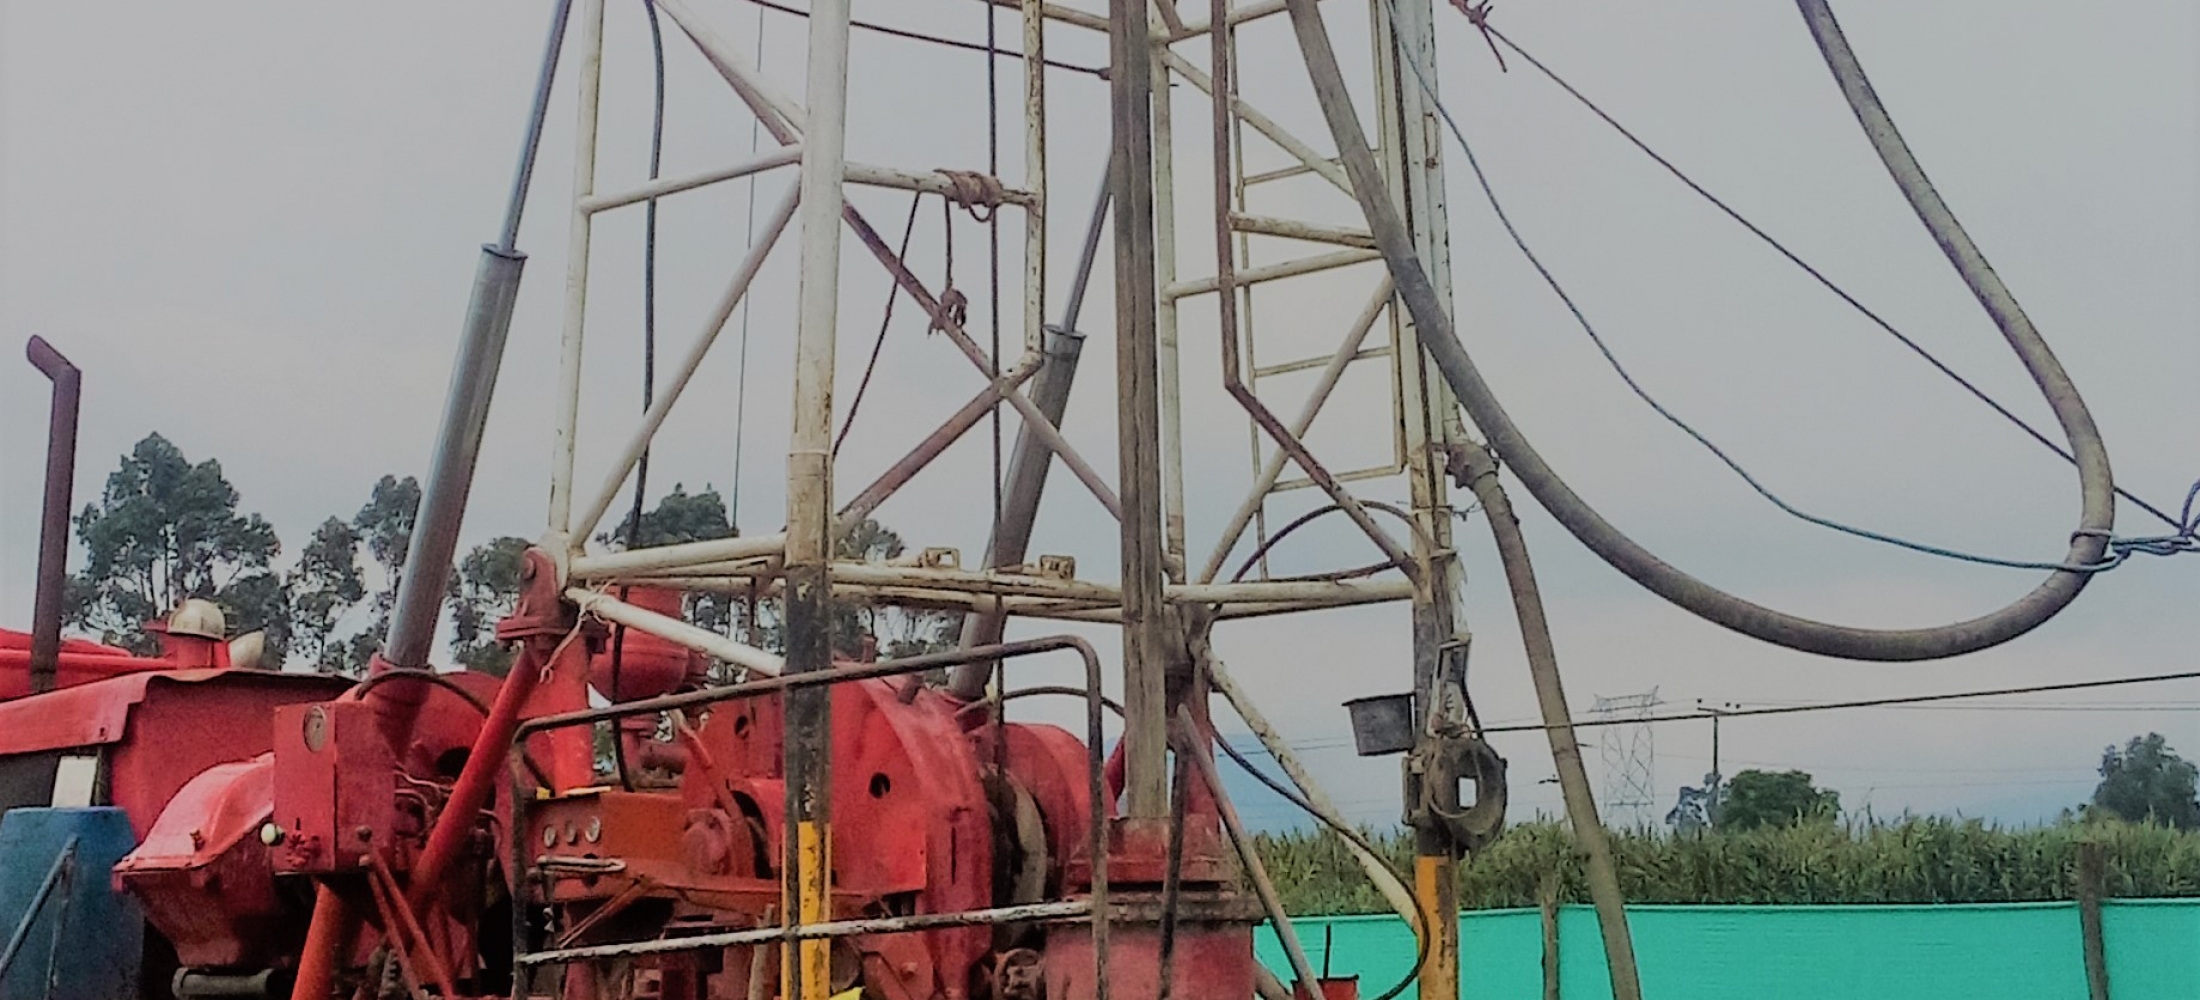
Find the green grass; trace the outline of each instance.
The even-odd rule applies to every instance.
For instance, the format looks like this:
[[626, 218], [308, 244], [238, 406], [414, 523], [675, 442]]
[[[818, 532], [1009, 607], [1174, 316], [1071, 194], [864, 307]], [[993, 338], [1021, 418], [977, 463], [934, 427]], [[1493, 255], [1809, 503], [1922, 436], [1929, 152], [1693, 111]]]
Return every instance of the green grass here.
[[[2068, 899], [2075, 845], [2088, 839], [2103, 844], [2109, 861], [2107, 892], [2124, 897], [2200, 896], [2200, 832], [2115, 822], [2090, 822], [2012, 829], [1966, 820], [1931, 817], [1843, 825], [1831, 823], [1686, 837], [1650, 832], [1617, 832], [1612, 837], [1623, 893], [1630, 902], [1730, 904], [1990, 903]], [[1467, 910], [1533, 906], [1546, 872], [1558, 872], [1564, 902], [1586, 902], [1586, 884], [1570, 832], [1556, 823], [1538, 822], [1512, 827], [1496, 843], [1461, 866], [1460, 903]], [[1309, 915], [1381, 912], [1388, 910], [1338, 837], [1325, 831], [1259, 836], [1260, 850], [1290, 913]], [[1398, 832], [1369, 835], [1401, 871], [1410, 872], [1411, 838]]]

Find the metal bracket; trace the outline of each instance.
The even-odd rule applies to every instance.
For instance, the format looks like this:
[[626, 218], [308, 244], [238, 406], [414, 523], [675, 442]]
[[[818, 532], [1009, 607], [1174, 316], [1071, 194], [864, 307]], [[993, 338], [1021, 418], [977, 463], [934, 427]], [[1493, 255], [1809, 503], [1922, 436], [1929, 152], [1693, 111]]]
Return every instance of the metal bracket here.
[[[1477, 736], [1430, 735], [1408, 756], [1405, 766], [1407, 824], [1417, 830], [1435, 830], [1445, 834], [1456, 854], [1463, 856], [1488, 844], [1502, 831], [1507, 803], [1506, 761], [1487, 743]], [[1473, 802], [1462, 802], [1461, 782], [1474, 781]]]

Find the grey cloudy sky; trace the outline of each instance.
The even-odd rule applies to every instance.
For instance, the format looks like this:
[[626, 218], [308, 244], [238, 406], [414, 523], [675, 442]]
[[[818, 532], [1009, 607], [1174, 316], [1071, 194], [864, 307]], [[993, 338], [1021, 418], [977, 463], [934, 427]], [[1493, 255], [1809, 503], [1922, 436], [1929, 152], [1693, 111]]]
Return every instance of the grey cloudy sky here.
[[[218, 457], [245, 498], [295, 546], [322, 517], [356, 510], [376, 476], [423, 470], [477, 246], [495, 235], [546, 3], [0, 5], [0, 331], [46, 335], [88, 372], [77, 498], [94, 499], [117, 454], [157, 429], [195, 458]], [[1469, 26], [1440, 10], [1443, 89], [1520, 224], [1646, 384], [1791, 499], [1816, 512], [1964, 549], [2052, 559], [2076, 515], [2074, 475], [1690, 195], [1521, 66], [1501, 74]], [[2174, 0], [2091, 4], [1843, 3], [1849, 36], [1921, 160], [2072, 371], [2107, 436], [2120, 483], [2170, 505], [2200, 471], [2196, 265], [2200, 263], [2200, 9]], [[1504, 4], [1503, 26], [1686, 168], [2029, 420], [2051, 423], [2023, 374], [1890, 187], [1786, 4]], [[1448, 145], [1457, 307], [1467, 344], [1538, 447], [1607, 515], [1672, 562], [1772, 606], [1861, 625], [1925, 625], [1989, 611], [2033, 586], [2030, 574], [1953, 565], [1834, 536], [1778, 515], [1627, 393], [1508, 245]], [[1573, 701], [1656, 688], [1674, 705], [1848, 698], [2190, 669], [2195, 564], [2141, 560], [2096, 582], [2071, 611], [2022, 641], [1951, 662], [1898, 666], [1853, 665], [1777, 650], [1696, 621], [1629, 585], [1533, 510], [1527, 516]], [[1908, 809], [2031, 820], [2086, 795], [2100, 746], [2151, 728], [2200, 753], [2200, 685], [2062, 696], [2062, 711], [1896, 710], [1783, 717], [1727, 727], [1728, 766], [1802, 766], [1881, 815]], [[1395, 807], [1393, 765], [1341, 751], [1344, 698], [1407, 685], [1405, 613], [1395, 607], [1224, 627], [1220, 650], [1358, 815], [1379, 820]], [[469, 540], [541, 532], [572, 158], [572, 73], [562, 74], [522, 245], [532, 256], [466, 532]], [[751, 531], [779, 524], [795, 275], [784, 251], [768, 265], [751, 324], [745, 409], [729, 337], [661, 437], [653, 483], [734, 488], [734, 424], [746, 419], [739, 519]], [[897, 167], [984, 167], [986, 125], [982, 58], [858, 32], [853, 49], [851, 156]], [[980, 387], [977, 375], [903, 303], [838, 474], [846, 497]], [[598, 220], [580, 482], [592, 486], [637, 406], [640, 215]], [[660, 335], [668, 356], [686, 344], [743, 252], [748, 188], [731, 183], [666, 201], [660, 256]], [[0, 365], [0, 621], [28, 621], [45, 404], [44, 381], [13, 360]], [[1214, 318], [1194, 306], [1184, 326], [1192, 549], [1210, 547], [1247, 481], [1244, 426], [1215, 393]], [[1050, 76], [1051, 316], [1057, 313], [1105, 143], [1105, 87], [1089, 76]], [[1463, 524], [1476, 699], [1492, 721], [1534, 715], [1516, 636], [1481, 522]], [[683, 38], [672, 35], [666, 174], [746, 157], [749, 119]], [[983, 549], [988, 448], [977, 433], [881, 511], [914, 542]], [[609, 11], [600, 188], [643, 177], [648, 123], [648, 35], [638, 2]], [[1255, 308], [1264, 351], [1316, 350], [1360, 306], [1375, 272], [1361, 267]], [[1246, 96], [1318, 147], [1328, 147], [1282, 18], [1244, 30]], [[1095, 334], [1067, 430], [1096, 467], [1114, 469], [1106, 267], [1082, 325]], [[1077, 555], [1087, 576], [1112, 576], [1115, 547], [1091, 498], [1057, 475], [1036, 546]], [[1183, 273], [1207, 262], [1204, 96], [1178, 88]], [[840, 399], [851, 397], [888, 285], [851, 244], [844, 292]], [[858, 16], [978, 40], [985, 14], [968, 0], [868, 0]], [[1383, 405], [1374, 384], [1349, 385], [1346, 403], [1315, 437], [1343, 465], [1365, 457]], [[1557, 806], [1540, 740], [1509, 737], [1516, 815]], [[1708, 767], [1704, 726], [1658, 729], [1658, 785], [1668, 791]], [[765, 72], [799, 95], [802, 22], [765, 13]], [[957, 225], [957, 281], [985, 317], [984, 230]], [[911, 264], [936, 287], [945, 265], [937, 204], [924, 205]], [[1361, 558], [1349, 535], [1333, 531], [1281, 556], [1294, 569]], [[1261, 211], [1342, 220], [1339, 200], [1292, 183]], [[756, 42], [754, 7], [713, 0], [694, 5], [743, 49]], [[1103, 62], [1103, 38], [1056, 26], [1049, 53], [1068, 62]], [[1022, 176], [1014, 71], [1003, 71], [1005, 174]], [[908, 197], [861, 190], [854, 201], [894, 236]], [[1341, 4], [1330, 17], [1348, 54], [1366, 30]], [[1010, 225], [1005, 272], [1013, 321], [1019, 248]], [[767, 206], [793, 177], [781, 170], [758, 185]], [[2152, 529], [2127, 508], [2118, 527]]]

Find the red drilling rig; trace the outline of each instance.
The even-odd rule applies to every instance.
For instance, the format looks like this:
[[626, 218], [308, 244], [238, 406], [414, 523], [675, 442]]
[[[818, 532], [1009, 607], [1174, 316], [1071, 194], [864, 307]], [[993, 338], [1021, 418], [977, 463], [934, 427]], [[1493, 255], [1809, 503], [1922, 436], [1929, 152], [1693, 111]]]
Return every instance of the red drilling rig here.
[[[657, 177], [622, 191], [596, 183], [605, 0], [559, 0], [499, 241], [483, 250], [387, 641], [361, 682], [250, 670], [201, 607], [177, 613], [162, 661], [57, 644], [69, 469], [52, 470], [39, 614], [41, 637], [0, 716], [0, 777], [11, 776], [0, 858], [30, 876], [0, 880], [0, 918], [20, 913], [0, 974], [0, 1000], [537, 998], [566, 1000], [1350, 1000], [1358, 986], [1314, 973], [1215, 771], [1209, 693], [1228, 699], [1288, 770], [1292, 755], [1225, 673], [1208, 640], [1216, 622], [1410, 601], [1413, 693], [1361, 705], [1388, 726], [1360, 741], [1363, 754], [1411, 751], [1404, 784], [1418, 839], [1413, 891], [1364, 845], [1354, 849], [1393, 907], [1426, 930], [1414, 972], [1431, 996], [1457, 994], [1452, 863], [1502, 823], [1504, 764], [1479, 741], [1467, 702], [1449, 457], [1468, 443], [1449, 391], [1418, 360], [1388, 277], [1372, 282], [1333, 355], [1254, 365], [1251, 326], [1232, 311], [1285, 282], [1375, 260], [1369, 232], [1265, 214], [1246, 199], [1255, 185], [1313, 176], [1345, 195], [1373, 188], [1231, 97], [1236, 25], [1283, 14], [1284, 4], [1211, 2], [1204, 28], [1179, 23], [1178, 4], [1111, 3], [1105, 16], [1017, 0], [1022, 52], [985, 51], [1021, 65], [1023, 173], [870, 166], [847, 157], [850, 4], [818, 0], [809, 9], [808, 86], [797, 104], [683, 0], [647, 3], [689, 39], [778, 148], [689, 175]], [[506, 676], [434, 670], [429, 654], [525, 258], [514, 245], [568, 22], [577, 26], [577, 140], [548, 524], [497, 638], [518, 651]], [[630, 477], [638, 484], [651, 439], [784, 233], [800, 224], [786, 524], [781, 533], [598, 552], [588, 542]], [[771, 212], [752, 219], [752, 244], [714, 314], [592, 496], [576, 491], [575, 457], [593, 218], [702, 187], [798, 166], [800, 177]], [[985, 388], [845, 504], [835, 507], [833, 363], [844, 229], [982, 377]], [[1020, 426], [1012, 450], [996, 449], [996, 512], [983, 568], [965, 571], [951, 549], [885, 564], [836, 561], [834, 542], [973, 428], [1009, 408]], [[1206, 294], [1221, 307], [1222, 394], [1274, 448], [1204, 566], [1187, 550], [1177, 323]], [[1044, 54], [1048, 26], [1109, 37], [1107, 165], [1060, 323], [1047, 323], [1048, 74], [1078, 69]], [[950, 226], [990, 226], [997, 288], [1003, 216], [1021, 215], [1022, 310], [994, 308], [992, 347], [972, 335], [965, 293], [926, 285], [845, 194], [857, 186], [943, 201]], [[1383, 154], [1417, 237], [1439, 253], [1445, 224], [1432, 112], [1384, 66], [1427, 47], [1429, 3], [1407, 35], [1373, 22]], [[1077, 320], [1105, 228], [1115, 232], [1116, 477], [1103, 478], [1060, 432], [1082, 339]], [[1157, 121], [1175, 77], [1214, 98], [1216, 272], [1177, 274], [1173, 178]], [[1383, 554], [1381, 564], [1272, 578], [1263, 557], [1305, 518], [1269, 536], [1264, 517], [1287, 460]], [[957, 650], [880, 662], [832, 656], [831, 602], [845, 597], [955, 613], [965, 621]], [[1059, 463], [1121, 528], [1118, 580], [1079, 580], [1073, 558], [1026, 554], [1048, 469]], [[1302, 436], [1350, 364], [1388, 364], [1383, 454], [1319, 460]], [[684, 621], [684, 593], [768, 595], [782, 610], [783, 654]], [[1121, 739], [1106, 743], [1101, 659], [1074, 634], [1003, 641], [1009, 618], [1121, 628]], [[1003, 719], [1009, 697], [1043, 692], [1083, 699], [1083, 732]], [[1289, 426], [1254, 384], [1279, 372], [1321, 370], [1323, 385]], [[1008, 690], [1003, 682], [1039, 658], [1082, 665], [1082, 683]], [[1406, 508], [1361, 501], [1344, 484], [1386, 476], [1408, 480]], [[1289, 988], [1254, 961], [1255, 930], [1269, 921], [1291, 969]], [[1270, 170], [1231, 150], [1249, 124], [1296, 162]], [[1283, 263], [1254, 266], [1252, 235], [1300, 248]], [[1169, 48], [1202, 37], [1215, 47], [1205, 74]], [[1220, 575], [1257, 524], [1259, 543], [1245, 569]], [[1309, 810], [1346, 826], [1295, 768]], [[83, 795], [59, 795], [62, 771], [90, 773]]]
[[[50, 346], [34, 338], [30, 356], [57, 384], [35, 636], [0, 632], [0, 841], [0, 916], [16, 915], [0, 974], [5, 1000], [527, 998], [649, 1000], [1042, 1000], [1290, 997], [1253, 959], [1255, 926], [1281, 912], [1215, 775], [1203, 691], [1185, 655], [1144, 652], [1153, 693], [1131, 691], [1132, 711], [1147, 720], [1104, 756], [1102, 663], [1073, 635], [1004, 642], [973, 597], [976, 629], [955, 651], [882, 662], [831, 660], [811, 638], [830, 587], [804, 588], [798, 510], [784, 535], [709, 543], [718, 562], [747, 560], [781, 579], [789, 630], [786, 659], [682, 622], [682, 588], [641, 579], [584, 588], [578, 548], [547, 544], [526, 553], [517, 608], [495, 630], [518, 654], [507, 675], [433, 670], [427, 658], [524, 259], [513, 243], [570, 4], [559, 5], [502, 242], [485, 247], [389, 641], [362, 681], [259, 669], [254, 636], [229, 641], [218, 608], [192, 600], [159, 625], [161, 657], [59, 638], [78, 375]], [[986, 682], [1044, 654], [1082, 663], [1085, 732], [1003, 720]], [[1048, 424], [1059, 423], [1077, 337], [1049, 330], [1047, 376], [1033, 385]], [[1173, 755], [1175, 793], [1121, 816], [1129, 785], [1162, 788]], [[1009, 581], [1006, 592], [1075, 585], [1073, 567]], [[1294, 949], [1299, 995], [1352, 993], [1351, 983], [1316, 984]], [[993, 567], [1020, 563], [1024, 541], [996, 539]], [[950, 593], [958, 581], [951, 557], [923, 566]], [[999, 181], [977, 178], [977, 198], [1004, 198]], [[732, 665], [736, 681], [713, 683], [711, 659]], [[1278, 611], [1256, 583], [1239, 600]], [[605, 732], [616, 749], [609, 777], [599, 760]], [[945, 688], [923, 679], [953, 669]]]
[[[1822, 0], [1797, 5], [1875, 152], [2055, 409], [2080, 475], [2083, 512], [2066, 557], [2032, 593], [1996, 613], [1933, 629], [1859, 629], [1782, 614], [1692, 578], [1617, 531], [1544, 462], [1490, 391], [1455, 330], [1441, 136], [1468, 152], [1433, 83], [1433, 2], [1371, 0], [1366, 27], [1375, 134], [1365, 131], [1318, 0], [1107, 3], [989, 0], [985, 44], [853, 21], [848, 0], [811, 0], [802, 101], [792, 99], [683, 0], [643, 4], [687, 37], [776, 147], [690, 174], [661, 177], [663, 46], [649, 180], [622, 190], [596, 182], [606, 0], [557, 0], [500, 241], [484, 246], [387, 641], [361, 680], [260, 670], [254, 637], [228, 638], [218, 608], [190, 600], [154, 626], [159, 657], [60, 637], [78, 371], [40, 339], [29, 357], [56, 384], [33, 634], [0, 631], [0, 1000], [461, 1000], [1353, 1000], [1358, 984], [1315, 974], [1214, 768], [1210, 694], [1226, 699], [1299, 785], [1293, 802], [1334, 826], [1420, 941], [1409, 984], [1436, 998], [1459, 995], [1455, 862], [1502, 827], [1506, 775], [1467, 696], [1454, 488], [1473, 490], [1504, 566], [1548, 740], [1597, 911], [1614, 996], [1641, 997], [1613, 861], [1594, 810], [1526, 547], [1498, 478], [1497, 456], [1569, 533], [1630, 578], [1694, 615], [1781, 646], [1850, 660], [1911, 661], [1953, 656], [2015, 639], [2064, 609], [2094, 574], [2133, 554], [2194, 550], [2191, 518], [2172, 537], [2117, 538], [2106, 450], [2074, 386], [1911, 157]], [[524, 264], [515, 241], [569, 20], [578, 27], [574, 172], [547, 523], [496, 637], [517, 653], [507, 674], [437, 671], [429, 656]], [[606, 550], [591, 538], [630, 480], [640, 498], [651, 441], [785, 234], [799, 220], [785, 524], [778, 533]], [[751, 246], [659, 396], [646, 318], [644, 415], [592, 495], [575, 480], [593, 219], [660, 199], [785, 168], [800, 172], [767, 217], [750, 212]], [[1385, 603], [1411, 603], [1411, 694], [1352, 701], [1358, 752], [1404, 754], [1403, 800], [1416, 851], [1412, 890], [1337, 816], [1212, 650], [1216, 622]], [[834, 376], [844, 230], [985, 382], [973, 398], [837, 508]], [[850, 28], [986, 58], [988, 170], [883, 167], [849, 159]], [[883, 563], [836, 560], [836, 542], [972, 429], [1007, 408], [1021, 425], [1013, 449], [994, 448], [994, 522], [983, 568], [965, 571], [950, 548]], [[1187, 546], [1184, 352], [1189, 301], [1213, 297], [1221, 399], [1247, 417], [1255, 476], [1203, 564]], [[1107, 167], [1061, 323], [1047, 324], [1049, 73], [1084, 73], [1108, 85]], [[1113, 229], [1116, 477], [1103, 478], [1060, 432], [1082, 338], [1076, 320], [1105, 229]], [[1249, 98], [1239, 32], [1287, 16], [1335, 156], [1320, 152]], [[1026, 554], [1046, 474], [1058, 462], [1115, 522], [1118, 579], [1080, 580], [1073, 558]], [[892, 660], [834, 657], [833, 602], [843, 597], [963, 615], [959, 649]], [[1387, 433], [1345, 435], [1386, 452], [1347, 469], [1305, 437], [1350, 366], [1386, 364]], [[947, 282], [932, 290], [846, 194], [851, 187], [890, 190], [944, 207]], [[1328, 514], [1351, 521], [1381, 562], [1272, 576], [1266, 558], [1283, 537]], [[688, 594], [777, 601], [781, 651], [686, 621]], [[951, 262], [955, 226], [989, 228], [994, 344], [980, 344]], [[1101, 658], [1074, 634], [1003, 641], [1010, 617], [1121, 628], [1121, 704], [1104, 700]], [[1211, 179], [1214, 266], [1180, 274], [1177, 178]], [[1255, 363], [1255, 285], [1270, 329], [1347, 321], [1333, 353]], [[998, 59], [1021, 67], [1022, 177], [1002, 177]], [[1081, 697], [1084, 732], [1005, 720], [1002, 705], [1025, 693]], [[1208, 97], [1209, 159], [1180, 171], [1174, 90]], [[1001, 300], [1003, 215], [1021, 216], [1021, 323]], [[1105, 68], [1048, 58], [1047, 28], [1106, 36]], [[1040, 656], [1082, 664], [1082, 683], [1009, 689], [999, 682]], [[1293, 420], [1274, 410], [1260, 380], [1320, 371]], [[1255, 929], [1267, 920], [1290, 967], [1289, 987], [1254, 961]], [[1303, 487], [1317, 506], [1270, 533], [1271, 497]], [[1486, 22], [1491, 5], [1453, 0], [1490, 44], [1527, 56]], [[1350, 483], [1402, 477], [1403, 506], [1356, 496]], [[1316, 195], [1352, 206], [1354, 226], [1313, 221]], [[1019, 18], [1021, 52], [1001, 48], [991, 16]], [[1356, 313], [1348, 269], [1381, 263]], [[1235, 576], [1221, 576], [1255, 525], [1258, 541]], [[1321, 275], [1312, 295], [1277, 289]], [[1203, 70], [1177, 47], [1208, 47]]]

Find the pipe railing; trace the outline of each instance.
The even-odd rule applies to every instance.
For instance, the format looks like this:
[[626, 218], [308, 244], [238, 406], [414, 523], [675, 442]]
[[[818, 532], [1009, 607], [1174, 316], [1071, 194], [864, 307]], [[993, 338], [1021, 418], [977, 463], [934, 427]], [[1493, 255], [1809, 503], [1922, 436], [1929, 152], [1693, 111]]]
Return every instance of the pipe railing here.
[[740, 931], [577, 947], [518, 954], [513, 963], [522, 968], [586, 961], [720, 949], [748, 945], [915, 932], [959, 927], [1048, 922], [1089, 921], [1097, 911], [1093, 903], [1082, 901], [1065, 901], [946, 913], [832, 921], [802, 925], [756, 928]]

